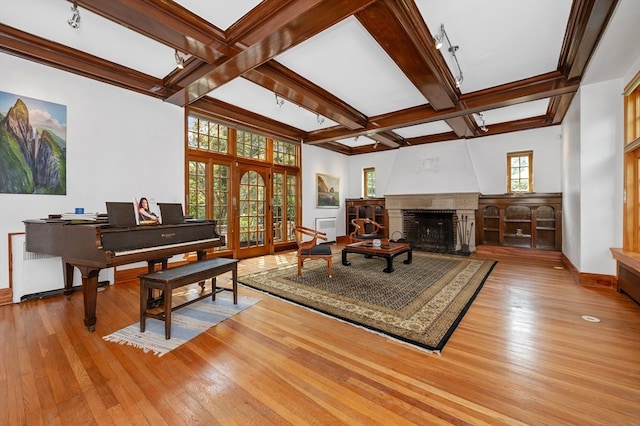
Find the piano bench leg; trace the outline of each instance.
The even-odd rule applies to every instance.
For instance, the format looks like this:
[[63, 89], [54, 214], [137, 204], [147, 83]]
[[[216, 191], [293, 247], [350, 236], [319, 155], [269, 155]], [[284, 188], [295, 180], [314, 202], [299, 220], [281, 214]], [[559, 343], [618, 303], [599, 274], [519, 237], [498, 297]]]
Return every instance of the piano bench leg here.
[[164, 298], [165, 320], [165, 337], [168, 341], [171, 336], [171, 324], [172, 302], [172, 284], [165, 284], [163, 294], [164, 292]]
[[145, 287], [143, 282], [144, 281], [140, 280], [140, 332], [144, 332], [146, 327], [146, 314], [149, 292], [145, 291]]

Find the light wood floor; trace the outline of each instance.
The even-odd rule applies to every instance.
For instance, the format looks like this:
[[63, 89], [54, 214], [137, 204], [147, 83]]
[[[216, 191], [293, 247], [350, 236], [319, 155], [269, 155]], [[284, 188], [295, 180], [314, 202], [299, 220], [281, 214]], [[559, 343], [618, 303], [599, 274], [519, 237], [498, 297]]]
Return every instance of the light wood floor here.
[[[576, 286], [559, 262], [527, 259], [523, 257], [498, 257], [499, 263], [440, 355], [431, 354], [241, 287], [240, 294], [260, 297], [262, 301], [160, 358], [137, 349], [103, 341], [101, 337], [138, 320], [138, 282], [121, 282], [98, 293], [97, 330], [90, 334], [83, 325], [83, 298], [77, 291], [69, 302], [63, 296], [0, 307], [0, 425], [40, 424], [265, 425], [295, 424], [348, 425], [454, 424], [461, 425], [640, 425], [640, 307], [627, 297], [609, 289]], [[289, 254], [242, 260], [239, 273], [243, 274], [296, 262]], [[582, 315], [598, 317], [598, 323], [584, 321]]]

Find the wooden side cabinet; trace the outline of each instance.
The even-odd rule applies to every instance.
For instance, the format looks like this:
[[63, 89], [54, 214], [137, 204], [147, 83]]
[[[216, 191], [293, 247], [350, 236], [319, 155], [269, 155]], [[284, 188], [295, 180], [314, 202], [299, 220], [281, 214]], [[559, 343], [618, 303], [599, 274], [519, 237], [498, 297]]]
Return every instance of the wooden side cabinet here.
[[542, 249], [553, 250], [562, 250], [562, 230], [561, 226], [562, 210], [562, 193], [524, 193], [522, 194], [510, 194], [480, 195], [476, 217], [476, 242], [480, 244]]
[[385, 237], [388, 237], [388, 225], [387, 214], [385, 206], [385, 198], [355, 198], [351, 199], [345, 199], [346, 213], [346, 224], [347, 236], [355, 230], [351, 222], [353, 219], [366, 218], [373, 220], [381, 225], [385, 226]]

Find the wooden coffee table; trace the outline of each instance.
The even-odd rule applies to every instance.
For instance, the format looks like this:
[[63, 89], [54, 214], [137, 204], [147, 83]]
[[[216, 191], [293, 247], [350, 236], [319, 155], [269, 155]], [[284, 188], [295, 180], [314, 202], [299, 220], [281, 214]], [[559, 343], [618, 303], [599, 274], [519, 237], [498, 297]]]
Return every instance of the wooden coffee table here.
[[403, 263], [408, 264], [412, 264], [412, 249], [409, 244], [392, 242], [378, 247], [374, 246], [372, 242], [368, 241], [364, 242], [359, 242], [350, 244], [344, 247], [342, 251], [342, 264], [346, 266], [351, 265], [351, 262], [347, 261], [347, 254], [350, 253], [362, 254], [366, 257], [384, 257], [387, 261], [387, 267], [382, 271], [386, 273], [390, 273], [394, 271], [393, 264], [393, 259], [397, 256], [403, 253], [407, 253], [407, 258]]

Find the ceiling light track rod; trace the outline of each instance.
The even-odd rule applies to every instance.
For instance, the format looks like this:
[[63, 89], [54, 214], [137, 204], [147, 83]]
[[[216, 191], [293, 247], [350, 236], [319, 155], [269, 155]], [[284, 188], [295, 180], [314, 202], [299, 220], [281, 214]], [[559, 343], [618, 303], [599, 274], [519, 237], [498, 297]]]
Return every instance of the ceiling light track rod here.
[[453, 58], [457, 67], [458, 71], [458, 75], [455, 77], [456, 87], [460, 87], [464, 79], [462, 71], [457, 57], [456, 52], [459, 48], [458, 44], [454, 46], [451, 42], [445, 29], [444, 24], [441, 24], [440, 31], [441, 32], [434, 37], [435, 48], [439, 50], [442, 48], [445, 39], [448, 45], [448, 50]]

